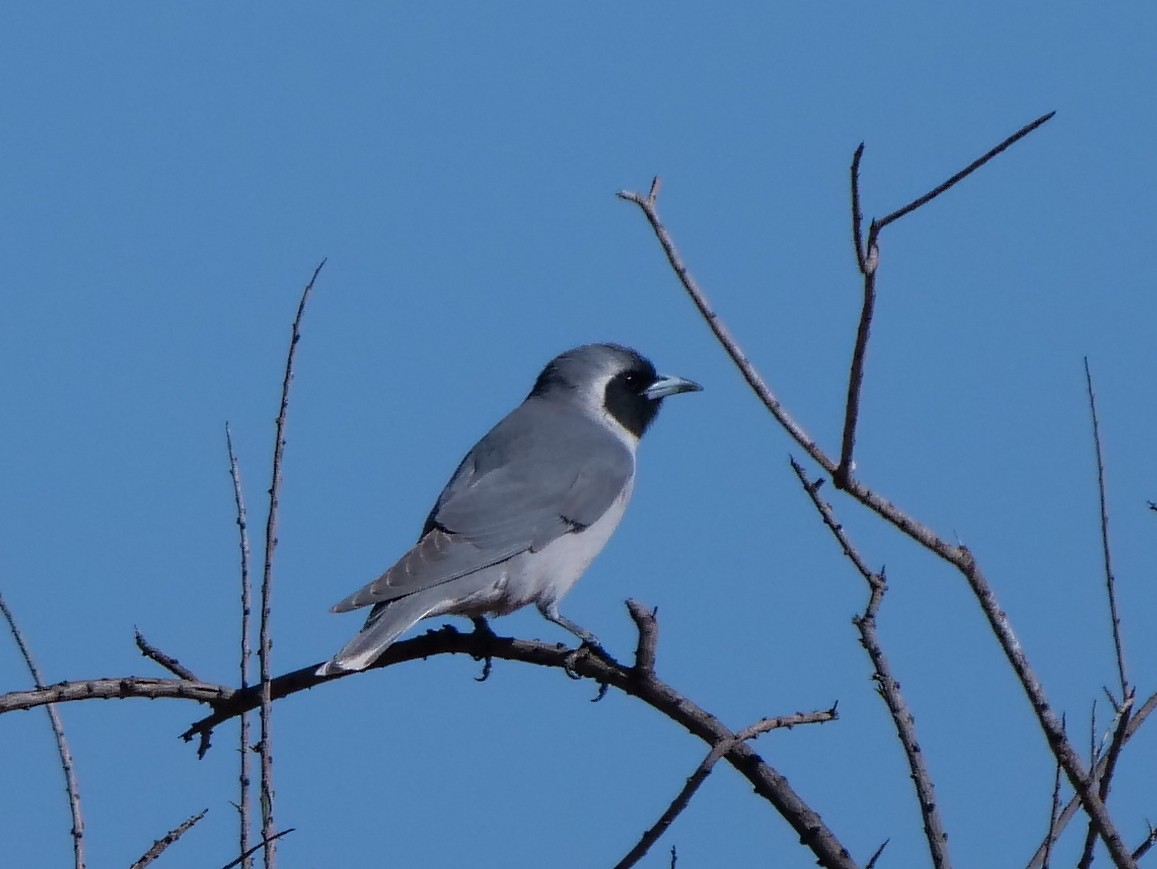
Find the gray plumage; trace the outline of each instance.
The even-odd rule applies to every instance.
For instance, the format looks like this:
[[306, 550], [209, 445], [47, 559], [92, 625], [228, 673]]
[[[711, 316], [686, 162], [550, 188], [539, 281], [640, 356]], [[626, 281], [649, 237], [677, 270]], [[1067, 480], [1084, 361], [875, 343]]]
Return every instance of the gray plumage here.
[[618, 345], [600, 344], [577, 347], [555, 358], [544, 368], [527, 399], [488, 433], [464, 458], [429, 514], [418, 543], [381, 576], [332, 607], [335, 613], [373, 606], [363, 630], [317, 672], [321, 675], [364, 669], [404, 632], [422, 618], [450, 614], [475, 618], [506, 614], [533, 602], [544, 616], [589, 643], [598, 643], [594, 636], [558, 613], [557, 604], [605, 544], [621, 518], [633, 488], [636, 442], [656, 415], [663, 397], [701, 388], [691, 381], [658, 375], [650, 362], [633, 350]]

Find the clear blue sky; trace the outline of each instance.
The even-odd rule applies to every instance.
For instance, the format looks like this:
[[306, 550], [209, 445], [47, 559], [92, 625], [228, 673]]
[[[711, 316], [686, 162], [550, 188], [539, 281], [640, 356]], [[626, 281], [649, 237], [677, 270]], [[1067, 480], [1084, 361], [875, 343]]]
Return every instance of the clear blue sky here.
[[[847, 164], [862, 139], [865, 211], [879, 216], [917, 195], [1034, 117], [1055, 108], [1055, 120], [947, 195], [886, 231], [858, 451], [860, 477], [980, 558], [1057, 707], [1086, 746], [1090, 705], [1114, 676], [1101, 577], [1095, 479], [1081, 361], [1087, 353], [1097, 379], [1128, 662], [1143, 694], [1157, 687], [1154, 567], [1155, 302], [1157, 11], [1145, 4], [968, 4], [967, 11], [919, 4], [735, 4], [706, 11], [691, 4], [281, 4], [248, 7], [10, 2], [0, 14], [0, 244], [5, 286], [0, 331], [0, 584], [50, 680], [157, 672], [132, 646], [133, 625], [208, 680], [236, 681], [237, 547], [221, 429], [232, 422], [255, 526], [259, 524], [288, 326], [301, 287], [322, 257], [330, 258], [307, 314], [289, 425], [274, 620], [277, 672], [323, 660], [360, 621], [326, 609], [404, 552], [462, 452], [522, 398], [544, 361], [578, 342], [620, 340], [707, 389], [670, 402], [642, 448], [634, 501], [616, 536], [562, 608], [625, 658], [634, 647], [625, 597], [660, 608], [659, 673], [737, 729], [762, 716], [840, 705], [839, 723], [764, 736], [758, 746], [863, 862], [886, 837], [888, 867], [924, 865], [923, 837], [903, 761], [850, 621], [866, 591], [812, 512], [786, 462], [795, 448], [754, 401], [678, 288], [640, 214], [613, 194], [663, 175], [662, 212], [696, 275], [780, 397], [822, 444], [835, 450], [859, 292], [848, 232]], [[673, 797], [706, 748], [639, 703], [545, 671], [499, 662], [485, 685], [470, 660], [443, 658], [346, 679], [277, 705], [277, 823], [298, 828], [281, 846], [282, 866], [612, 866]], [[834, 505], [869, 562], [889, 568], [881, 631], [915, 715], [958, 866], [1024, 865], [1046, 826], [1053, 765], [1029, 710], [960, 578], [839, 496]], [[228, 728], [204, 762], [175, 737], [201, 710], [183, 702], [75, 703], [63, 709], [84, 798], [91, 866], [125, 866], [166, 830], [205, 806], [209, 817], [157, 864], [172, 869], [221, 865], [234, 856], [235, 751]], [[8, 867], [70, 865], [69, 822], [48, 726], [41, 711], [0, 719], [0, 842]], [[729, 768], [721, 767], [644, 865], [664, 868], [674, 843], [681, 868], [812, 865], [786, 824]], [[1139, 841], [1152, 814], [1153, 733], [1131, 745], [1112, 802], [1128, 841]], [[530, 610], [496, 623], [500, 633], [567, 640]], [[0, 641], [0, 689], [28, 684], [14, 650]]]

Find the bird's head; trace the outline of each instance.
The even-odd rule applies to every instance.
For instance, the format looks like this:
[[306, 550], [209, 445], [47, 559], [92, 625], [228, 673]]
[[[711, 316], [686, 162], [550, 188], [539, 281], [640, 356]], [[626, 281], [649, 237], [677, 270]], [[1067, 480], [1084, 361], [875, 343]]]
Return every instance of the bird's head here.
[[640, 438], [655, 417], [664, 398], [681, 393], [702, 390], [699, 384], [680, 377], [660, 375], [650, 361], [635, 350], [618, 344], [605, 343], [584, 345], [564, 352], [549, 362], [538, 378], [529, 396], [577, 401], [589, 412], [604, 414], [636, 438]]

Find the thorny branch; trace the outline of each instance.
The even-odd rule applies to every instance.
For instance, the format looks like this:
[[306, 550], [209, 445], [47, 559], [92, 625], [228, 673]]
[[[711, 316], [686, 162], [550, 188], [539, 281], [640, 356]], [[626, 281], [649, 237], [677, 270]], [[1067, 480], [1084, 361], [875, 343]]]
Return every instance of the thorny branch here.
[[271, 704], [269, 659], [271, 651], [270, 621], [274, 555], [277, 544], [277, 523], [289, 395], [297, 346], [301, 336], [300, 329], [307, 301], [319, 274], [327, 262], [323, 259], [315, 269], [311, 278], [303, 290], [292, 326], [277, 420], [265, 538], [265, 554], [261, 593], [261, 606], [258, 651], [261, 693], [259, 746], [263, 853], [265, 869], [274, 869], [276, 862], [276, 851], [273, 809], [274, 793], [272, 783]]
[[[1082, 803], [1078, 795], [1073, 797], [1065, 807], [1057, 816], [1052, 841], [1047, 838], [1043, 841], [1027, 864], [1027, 869], [1044, 869], [1052, 843], [1056, 841], [1063, 830], [1075, 815]], [[1129, 720], [1121, 742], [1122, 748], [1136, 732], [1145, 721], [1157, 708], [1157, 693], [1153, 693]], [[1104, 777], [1109, 760], [1109, 755], [1102, 756], [1091, 772], [1094, 782]], [[1138, 859], [1135, 853], [1133, 859]]]
[[139, 630], [135, 630], [135, 642], [141, 653], [181, 679], [189, 681], [199, 681], [197, 676], [177, 659], [163, 652], [152, 645], [142, 634]]
[[[617, 689], [644, 702], [712, 747], [735, 734], [721, 721], [659, 678], [652, 670], [643, 671], [597, 655], [574, 656], [572, 649], [560, 644], [510, 638], [479, 631], [464, 633], [449, 625], [394, 644], [367, 669], [371, 670], [442, 654], [463, 654], [475, 659], [501, 659], [567, 670]], [[0, 696], [0, 713], [56, 702], [99, 698], [158, 697], [189, 699], [207, 703], [214, 712], [191, 726], [182, 736], [188, 741], [198, 737], [202, 755], [208, 747], [209, 737], [214, 727], [260, 705], [261, 684], [242, 691], [215, 684], [131, 678], [64, 683], [35, 692], [17, 692]], [[790, 824], [821, 865], [833, 869], [854, 869], [857, 864], [816, 812], [793, 790], [788, 781], [756, 753], [748, 743], [731, 746], [724, 757]], [[325, 682], [354, 675], [316, 676], [317, 663], [270, 680], [270, 698], [274, 701]], [[633, 619], [637, 613], [647, 622], [654, 620], [651, 610], [634, 601], [628, 603]]]
[[1120, 630], [1121, 624], [1117, 606], [1108, 527], [1108, 514], [1105, 481], [1105, 472], [1094, 389], [1087, 355], [1084, 359], [1084, 366], [1096, 460], [1100, 515], [1100, 530], [1106, 587], [1111, 619], [1112, 635], [1114, 644], [1121, 696], [1123, 698], [1129, 693], [1129, 689]]
[[137, 861], [133, 863], [130, 869], [145, 869], [171, 845], [178, 840], [207, 814], [208, 808], [190, 817], [167, 833], [160, 839], [156, 840], [150, 848]]
[[915, 721], [892, 673], [891, 665], [882, 648], [876, 628], [876, 617], [887, 588], [884, 573], [871, 570], [836, 518], [832, 506], [818, 496], [823, 480], [810, 481], [804, 468], [793, 457], [789, 463], [816, 510], [847, 556], [869, 586], [869, 599], [863, 614], [852, 619], [860, 634], [861, 643], [871, 660], [878, 692], [885, 701], [907, 759], [922, 817], [932, 865], [938, 869], [949, 869], [951, 862], [947, 847], [948, 839], [935, 797], [933, 783], [916, 736]]
[[[73, 841], [74, 869], [85, 869], [84, 826], [79, 790], [71, 754], [64, 732], [63, 725], [55, 705], [48, 703], [46, 709], [55, 740], [65, 781], [72, 824], [71, 836]], [[40, 672], [9, 607], [0, 594], [0, 611], [6, 622], [36, 687], [39, 691], [44, 688]]]
[[[239, 673], [241, 690], [249, 688], [252, 581], [249, 574], [250, 554], [247, 520], [238, 460], [233, 445], [230, 427], [226, 423], [225, 430], [227, 451], [239, 539], [240, 558], [241, 612]], [[239, 830], [239, 849], [242, 855], [242, 869], [249, 869], [252, 865], [249, 842], [251, 823], [250, 814], [250, 723], [248, 714], [241, 714], [239, 724], [239, 796], [237, 806]]]
[[[1059, 835], [1060, 793], [1062, 771], [1060, 765], [1056, 762], [1054, 773], [1054, 782], [1050, 804], [1050, 821], [1047, 834], [1043, 844], [1044, 849], [1042, 859], [1043, 866], [1048, 869], [1052, 846], [1057, 840]], [[1062, 725], [1064, 720], [1062, 715]]]
[[623, 859], [616, 864], [615, 869], [629, 869], [637, 864], [687, 806], [695, 793], [707, 778], [718, 761], [735, 745], [777, 728], [791, 728], [798, 725], [826, 723], [835, 719], [836, 713], [834, 707], [829, 710], [764, 719], [715, 744], [688, 779], [683, 787], [657, 821], [642, 836], [639, 841]]
[[[1089, 780], [1082, 760], [1067, 738], [1041, 684], [975, 558], [966, 547], [951, 544], [857, 480], [851, 473], [851, 462], [836, 464], [786, 411], [708, 301], [680, 255], [657, 210], [659, 179], [655, 178], [647, 195], [623, 190], [617, 196], [640, 207], [678, 279], [720, 343], [760, 401], [785, 430], [832, 479], [842, 490], [954, 567], [963, 575], [1025, 692], [1053, 754], [1061, 764], [1070, 783], [1081, 797], [1084, 805], [1116, 865], [1128, 869], [1136, 865], [1104, 805]], [[863, 259], [871, 272], [875, 270], [875, 246], [881, 229], [935, 197], [1051, 118], [1051, 113], [1032, 122], [930, 192], [874, 223], [875, 233], [870, 230]], [[867, 305], [862, 315], [872, 316]], [[867, 336], [867, 324], [860, 325]]]

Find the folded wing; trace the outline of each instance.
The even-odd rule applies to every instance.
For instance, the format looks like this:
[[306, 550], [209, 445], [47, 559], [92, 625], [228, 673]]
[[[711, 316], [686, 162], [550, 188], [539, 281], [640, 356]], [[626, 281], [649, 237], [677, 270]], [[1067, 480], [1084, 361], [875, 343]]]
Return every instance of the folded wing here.
[[388, 602], [470, 575], [528, 550], [538, 551], [565, 533], [579, 532], [596, 521], [621, 494], [634, 471], [634, 458], [630, 450], [604, 427], [580, 414], [530, 398], [492, 430], [465, 458], [439, 498], [416, 545], [380, 577], [332, 607], [335, 613]]

